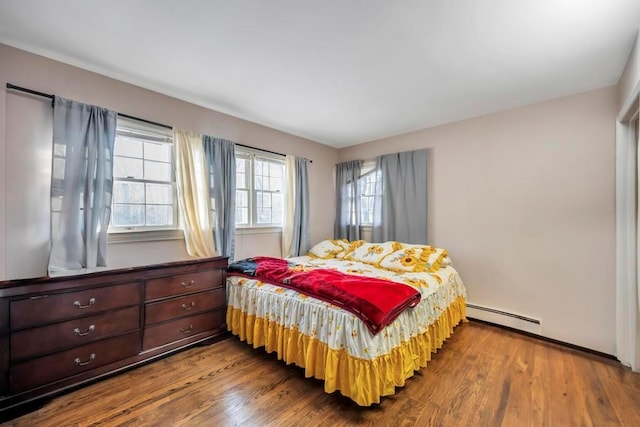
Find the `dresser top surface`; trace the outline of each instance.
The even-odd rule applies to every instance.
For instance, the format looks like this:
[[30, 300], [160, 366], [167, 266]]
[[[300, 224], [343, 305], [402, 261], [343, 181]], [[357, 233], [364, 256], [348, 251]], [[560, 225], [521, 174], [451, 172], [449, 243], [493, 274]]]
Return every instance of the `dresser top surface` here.
[[209, 257], [189, 260], [115, 269], [106, 269], [89, 273], [51, 277], [49, 276], [36, 278], [18, 279], [0, 281], [0, 297], [10, 296], [24, 288], [31, 288], [37, 292], [39, 287], [48, 287], [53, 284], [65, 282], [65, 285], [92, 285], [99, 284], [105, 281], [138, 280], [165, 274], [167, 275], [212, 268], [226, 268], [228, 264], [228, 257]]

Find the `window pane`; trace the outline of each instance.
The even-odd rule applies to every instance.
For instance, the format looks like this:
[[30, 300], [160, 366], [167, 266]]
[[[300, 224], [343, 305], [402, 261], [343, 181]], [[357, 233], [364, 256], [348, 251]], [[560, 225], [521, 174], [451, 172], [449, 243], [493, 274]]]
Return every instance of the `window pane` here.
[[272, 178], [274, 177], [270, 178], [270, 188], [268, 188], [272, 191], [281, 191], [282, 189], [282, 179], [280, 178]]
[[114, 159], [114, 177], [130, 178], [135, 179], [143, 179], [142, 159], [136, 159], [116, 156]]
[[152, 161], [144, 161], [144, 179], [160, 181], [171, 181], [171, 171], [169, 163], [164, 163]]
[[262, 209], [258, 209], [257, 216], [257, 220], [258, 224], [268, 224], [272, 222], [271, 219], [271, 209], [269, 208], [264, 208]]
[[272, 222], [275, 224], [282, 224], [283, 220], [283, 214], [281, 210], [275, 210], [275, 208], [272, 212]]
[[172, 206], [153, 205], [149, 206], [148, 204], [146, 211], [146, 225], [151, 226], [162, 226], [169, 225], [173, 224], [173, 210]]
[[143, 158], [142, 142], [135, 140], [121, 137], [117, 137], [115, 141], [114, 148], [114, 152], [116, 156], [126, 156], [130, 157]]
[[173, 201], [173, 187], [169, 184], [155, 184], [148, 183], [146, 186], [146, 204], [163, 204], [172, 205]]
[[271, 177], [273, 177], [282, 178], [283, 176], [284, 169], [283, 165], [272, 163], [270, 166], [270, 173]]
[[247, 225], [248, 223], [248, 208], [246, 208], [236, 207], [236, 224], [241, 225]]
[[144, 226], [144, 205], [128, 205], [114, 204], [112, 211], [112, 223], [116, 226]]
[[270, 193], [262, 193], [262, 199], [263, 201], [262, 206], [266, 208], [270, 208], [272, 205], [271, 201], [272, 201]]
[[53, 160], [53, 172], [52, 174], [54, 179], [61, 180], [63, 180], [65, 175], [65, 158], [55, 157], [54, 155]]
[[144, 143], [144, 158], [147, 160], [155, 160], [165, 162], [171, 162], [171, 154], [170, 150], [172, 146], [168, 144], [156, 143]]
[[272, 194], [272, 219], [273, 223], [281, 224], [283, 221], [283, 198], [282, 194]]
[[236, 188], [247, 188], [246, 183], [246, 175], [243, 173], [238, 173], [237, 171], [236, 176]]
[[244, 190], [236, 190], [236, 206], [239, 207], [248, 207], [248, 191]]
[[53, 143], [53, 155], [56, 156], [65, 157], [66, 155], [66, 144], [57, 143]]
[[246, 165], [247, 163], [245, 159], [236, 159], [236, 171], [240, 173], [244, 173], [246, 170]]
[[255, 172], [254, 172], [256, 176], [258, 175], [262, 175], [263, 173], [263, 162], [259, 160], [256, 160], [255, 163]]
[[114, 181], [113, 200], [114, 203], [132, 203], [132, 204], [145, 202], [144, 193], [144, 184], [142, 183], [128, 182]]
[[255, 179], [255, 189], [258, 190], [262, 190], [263, 188], [263, 178], [260, 176], [256, 176]]

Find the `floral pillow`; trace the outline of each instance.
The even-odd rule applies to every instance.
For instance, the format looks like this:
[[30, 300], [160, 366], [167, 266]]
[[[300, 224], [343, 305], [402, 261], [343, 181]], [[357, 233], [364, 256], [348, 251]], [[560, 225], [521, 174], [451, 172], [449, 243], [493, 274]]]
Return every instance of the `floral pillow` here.
[[310, 257], [319, 258], [325, 259], [334, 258], [339, 254], [344, 252], [344, 248], [332, 240], [328, 239], [320, 242], [315, 245], [310, 249], [308, 254]]
[[425, 265], [425, 270], [431, 272], [436, 271], [441, 268], [451, 264], [451, 261], [446, 250], [445, 249], [428, 246], [426, 248], [430, 248], [430, 253]]
[[431, 252], [427, 247], [420, 245], [404, 245], [401, 249], [397, 250], [388, 256], [381, 262], [380, 266], [390, 270], [402, 272], [421, 272], [425, 271], [426, 263]]
[[384, 259], [380, 265], [383, 268], [395, 271], [404, 272], [434, 272], [443, 267], [451, 263], [450, 259], [446, 250], [425, 245], [409, 245], [405, 244], [402, 249], [395, 252]]
[[341, 251], [337, 253], [335, 257], [339, 259], [343, 259], [348, 253], [355, 249], [355, 245], [352, 244], [352, 243], [345, 239], [340, 239], [338, 240], [333, 240], [332, 242], [338, 246], [339, 246], [343, 249]]
[[391, 241], [390, 242], [380, 243], [372, 243], [364, 242], [347, 255], [344, 259], [370, 264], [379, 266], [386, 256], [403, 247], [400, 243]]

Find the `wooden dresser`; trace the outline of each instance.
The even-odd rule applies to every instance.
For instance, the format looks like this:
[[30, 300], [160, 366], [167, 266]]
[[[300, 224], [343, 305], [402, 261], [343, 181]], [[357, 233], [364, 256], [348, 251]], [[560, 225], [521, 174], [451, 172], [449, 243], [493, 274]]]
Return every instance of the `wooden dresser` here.
[[226, 331], [225, 319], [226, 311], [225, 284], [227, 258], [216, 257], [188, 261], [55, 278], [45, 278], [0, 282], [0, 413], [7, 409], [134, 366], [202, 342], [210, 341], [223, 335]]

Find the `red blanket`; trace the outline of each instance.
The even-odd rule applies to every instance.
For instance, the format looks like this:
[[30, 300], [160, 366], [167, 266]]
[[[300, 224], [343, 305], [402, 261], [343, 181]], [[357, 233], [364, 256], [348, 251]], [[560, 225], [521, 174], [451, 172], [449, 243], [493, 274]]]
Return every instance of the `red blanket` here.
[[292, 289], [302, 293], [336, 305], [354, 314], [360, 318], [374, 335], [395, 320], [399, 314], [407, 308], [415, 306], [420, 300], [421, 295], [417, 290], [407, 285], [380, 279], [346, 274], [335, 270], [312, 267], [290, 263], [284, 259], [267, 257], [255, 257], [233, 263], [229, 266], [228, 275], [239, 275], [253, 277], [265, 282]]

